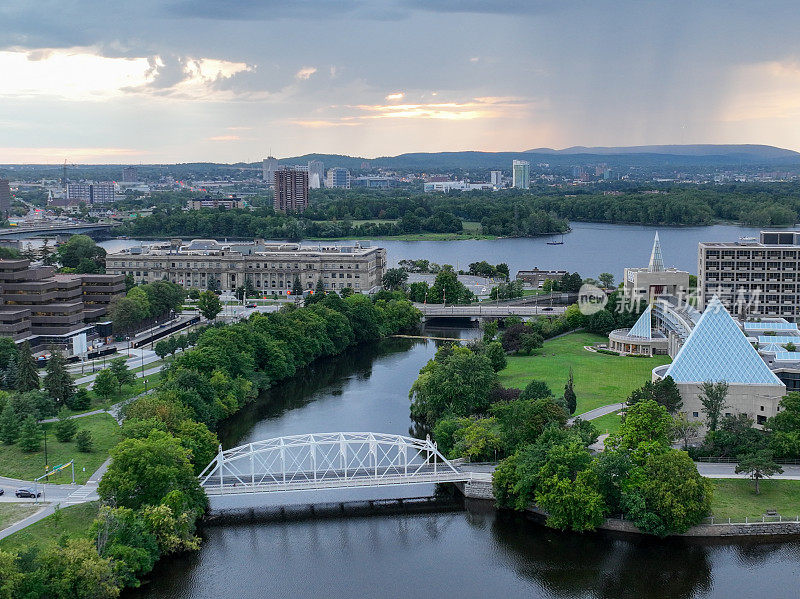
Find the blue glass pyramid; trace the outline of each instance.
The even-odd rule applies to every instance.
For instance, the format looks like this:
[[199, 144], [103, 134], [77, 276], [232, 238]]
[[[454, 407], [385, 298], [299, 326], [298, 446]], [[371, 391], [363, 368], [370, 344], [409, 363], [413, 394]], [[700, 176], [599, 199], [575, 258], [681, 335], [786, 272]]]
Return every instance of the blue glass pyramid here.
[[639, 337], [646, 339], [652, 339], [651, 311], [651, 307], [649, 304], [634, 325], [628, 332], [628, 336]]
[[717, 382], [724, 381], [734, 384], [761, 384], [780, 385], [781, 382], [760, 357], [718, 298], [714, 295], [691, 333], [676, 356], [666, 373], [677, 382], [701, 382], [708, 381]]

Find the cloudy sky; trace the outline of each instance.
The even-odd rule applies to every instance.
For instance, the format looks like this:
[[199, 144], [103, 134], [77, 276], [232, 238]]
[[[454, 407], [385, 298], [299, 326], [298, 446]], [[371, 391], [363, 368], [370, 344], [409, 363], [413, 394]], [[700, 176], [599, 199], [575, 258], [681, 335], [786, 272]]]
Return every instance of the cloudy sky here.
[[255, 161], [271, 153], [279, 157], [313, 152], [340, 153], [370, 157], [415, 151], [508, 150], [577, 145], [627, 145], [681, 143], [764, 143], [800, 150], [800, 15], [796, 0], [705, 0], [699, 1], [597, 0], [0, 0], [0, 162], [100, 162]]

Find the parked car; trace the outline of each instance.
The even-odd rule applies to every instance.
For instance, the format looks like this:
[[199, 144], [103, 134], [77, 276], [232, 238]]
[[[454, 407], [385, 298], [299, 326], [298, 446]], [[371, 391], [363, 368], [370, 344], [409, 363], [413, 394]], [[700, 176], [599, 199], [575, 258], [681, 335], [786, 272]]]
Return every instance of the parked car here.
[[0, 488], [0, 496], [4, 495], [4, 489]]
[[25, 488], [21, 488], [16, 490], [15, 494], [17, 498], [36, 498], [41, 497], [41, 493], [31, 489]]
[[254, 303], [248, 303], [250, 304], [246, 304], [246, 308], [255, 308], [258, 306]]
[[553, 311], [553, 308], [551, 307], [546, 307], [542, 308], [542, 311]]

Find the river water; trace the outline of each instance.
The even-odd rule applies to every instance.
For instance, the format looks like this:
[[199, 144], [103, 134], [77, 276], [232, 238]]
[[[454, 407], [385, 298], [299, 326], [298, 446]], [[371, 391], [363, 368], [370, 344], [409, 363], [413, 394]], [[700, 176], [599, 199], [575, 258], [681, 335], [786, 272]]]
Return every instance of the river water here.
[[[613, 273], [617, 281], [622, 279], [624, 267], [648, 265], [654, 234], [657, 230], [661, 240], [665, 266], [673, 266], [696, 274], [697, 268], [697, 244], [701, 241], [737, 241], [741, 237], [758, 236], [759, 229], [729, 225], [720, 225], [697, 227], [669, 227], [657, 228], [645, 226], [592, 223], [571, 223], [572, 232], [563, 236], [564, 245], [548, 245], [547, 241], [560, 240], [560, 236], [531, 238], [451, 241], [411, 241], [377, 240], [370, 243], [387, 248], [387, 261], [392, 267], [401, 259], [427, 259], [442, 264], [451, 264], [465, 271], [469, 263], [484, 260], [492, 264], [508, 262], [513, 276], [518, 270], [537, 267], [544, 269], [563, 269], [580, 273], [585, 277], [595, 277], [602, 272]], [[109, 253], [149, 241], [115, 239], [100, 243]]]
[[[246, 522], [207, 526], [201, 551], [160, 564], [142, 588], [128, 595], [142, 599], [283, 598], [512, 598], [690, 598], [797, 598], [800, 579], [800, 544], [751, 543], [729, 544], [619, 537], [603, 533], [582, 535], [552, 531], [514, 515], [498, 514], [483, 502], [458, 512], [266, 522]], [[358, 347], [337, 358], [321, 361], [263, 396], [227, 423], [221, 435], [224, 447], [286, 434], [339, 431], [367, 431], [407, 434], [410, 425], [407, 392], [419, 370], [436, 352], [433, 342], [392, 340]], [[406, 496], [419, 496], [434, 491], [428, 486], [406, 489]], [[432, 331], [436, 334], [474, 336], [475, 330]], [[323, 500], [344, 500], [356, 497], [353, 490]], [[283, 501], [302, 502], [309, 499], [284, 493]], [[252, 497], [240, 505], [254, 505]]]

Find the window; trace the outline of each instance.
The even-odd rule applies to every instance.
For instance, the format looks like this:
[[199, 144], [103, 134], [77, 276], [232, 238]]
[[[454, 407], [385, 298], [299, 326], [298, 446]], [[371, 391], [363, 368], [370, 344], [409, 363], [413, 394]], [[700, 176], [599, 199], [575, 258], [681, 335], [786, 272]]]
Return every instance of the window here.
[[763, 405], [761, 406], [760, 407], [760, 411], [763, 411], [761, 412], [765, 411], [765, 409]]
[[695, 412], [692, 413], [693, 417], [695, 418], [699, 417], [699, 413], [695, 411]]

